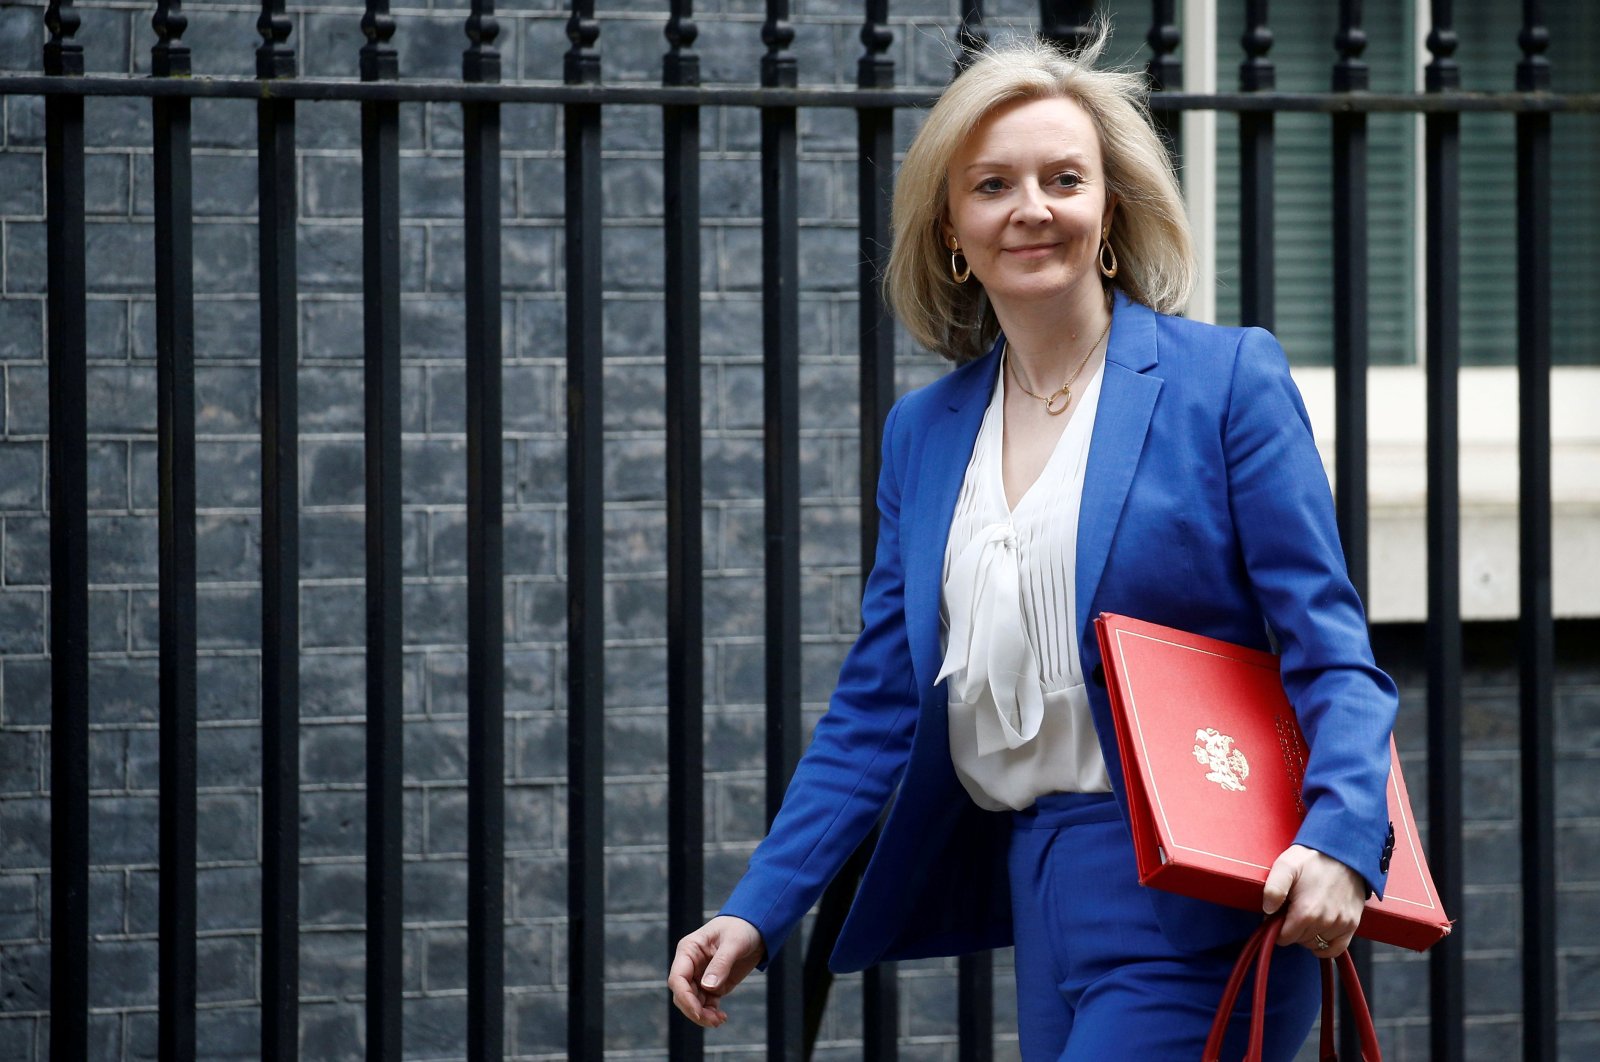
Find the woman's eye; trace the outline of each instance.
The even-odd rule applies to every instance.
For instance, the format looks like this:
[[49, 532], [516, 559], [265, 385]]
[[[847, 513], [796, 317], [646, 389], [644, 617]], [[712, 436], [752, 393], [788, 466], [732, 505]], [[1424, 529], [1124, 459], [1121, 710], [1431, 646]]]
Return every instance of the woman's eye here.
[[1002, 191], [1004, 186], [1002, 181], [998, 178], [989, 178], [984, 180], [978, 185], [977, 190], [981, 192], [990, 193]]
[[1055, 182], [1058, 186], [1066, 188], [1072, 188], [1076, 187], [1081, 183], [1082, 179], [1078, 174], [1070, 172], [1064, 172], [1055, 177]]

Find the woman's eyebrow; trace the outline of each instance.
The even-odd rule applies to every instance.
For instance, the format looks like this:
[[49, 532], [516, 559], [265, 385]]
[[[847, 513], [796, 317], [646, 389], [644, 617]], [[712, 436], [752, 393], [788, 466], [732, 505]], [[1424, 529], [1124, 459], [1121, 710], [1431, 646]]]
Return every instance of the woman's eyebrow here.
[[[1014, 161], [995, 159], [978, 159], [964, 168], [964, 172], [975, 170], [1005, 170], [1017, 168], [1018, 164]], [[1041, 164], [1042, 168], [1051, 168], [1059, 166], [1071, 166], [1088, 167], [1088, 157], [1078, 153], [1069, 153], [1046, 161]]]

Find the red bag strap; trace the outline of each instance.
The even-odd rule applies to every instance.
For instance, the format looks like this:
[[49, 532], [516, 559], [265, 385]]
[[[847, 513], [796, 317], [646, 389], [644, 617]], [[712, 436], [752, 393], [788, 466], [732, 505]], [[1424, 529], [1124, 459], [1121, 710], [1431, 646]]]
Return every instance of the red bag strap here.
[[[1261, 1062], [1265, 1027], [1267, 985], [1271, 962], [1282, 926], [1282, 913], [1264, 921], [1246, 941], [1225, 986], [1203, 1053], [1203, 1062], [1219, 1062], [1228, 1022], [1247, 974], [1253, 963], [1257, 972], [1252, 994], [1251, 1028], [1245, 1062]], [[1337, 959], [1338, 974], [1348, 1000], [1359, 1038], [1362, 1062], [1381, 1062], [1381, 1053], [1371, 1015], [1352, 960], [1347, 952]], [[1334, 1043], [1334, 960], [1322, 960], [1322, 1012], [1320, 1051], [1321, 1062], [1338, 1062]]]

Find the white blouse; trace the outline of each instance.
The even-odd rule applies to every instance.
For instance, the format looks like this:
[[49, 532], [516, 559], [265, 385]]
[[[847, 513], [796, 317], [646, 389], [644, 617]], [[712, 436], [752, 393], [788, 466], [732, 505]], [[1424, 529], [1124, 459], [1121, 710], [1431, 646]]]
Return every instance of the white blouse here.
[[1012, 510], [1006, 499], [1002, 474], [1004, 384], [1001, 366], [965, 475], [947, 541], [941, 611], [947, 651], [937, 681], [948, 678], [950, 750], [956, 773], [974, 801], [986, 810], [1025, 809], [1043, 794], [1060, 791], [1107, 792], [1111, 787], [1090, 714], [1078, 652], [1075, 590], [1076, 542], [1082, 488], [1103, 373], [1103, 362], [1081, 391], [1078, 405], [1038, 478]]

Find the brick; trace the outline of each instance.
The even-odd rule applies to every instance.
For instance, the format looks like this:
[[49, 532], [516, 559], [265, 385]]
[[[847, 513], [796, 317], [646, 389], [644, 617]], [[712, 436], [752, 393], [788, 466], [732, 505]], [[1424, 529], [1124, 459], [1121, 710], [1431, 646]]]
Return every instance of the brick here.
[[1566, 824], [1558, 822], [1556, 844], [1558, 880], [1574, 883], [1600, 882], [1600, 826], [1589, 822]]
[[565, 995], [558, 991], [520, 993], [508, 1000], [508, 1049], [521, 1054], [553, 1054], [566, 1050], [566, 1035], [567, 1007]]
[[449, 584], [415, 583], [404, 587], [403, 599], [405, 639], [411, 644], [435, 644], [460, 645], [466, 642], [466, 588], [464, 583]]
[[507, 762], [511, 777], [521, 779], [557, 778], [565, 774], [565, 745], [566, 717], [552, 714], [541, 714], [534, 717], [515, 719], [508, 730]]
[[152, 657], [135, 658], [91, 658], [89, 682], [91, 718], [97, 722], [156, 722], [159, 702], [159, 682], [158, 661]]
[[301, 979], [304, 994], [314, 996], [350, 997], [362, 994], [365, 984], [365, 935], [362, 931], [317, 930], [302, 933], [300, 945]]
[[404, 866], [404, 905], [406, 918], [415, 921], [464, 921], [467, 915], [465, 902], [466, 860], [430, 861], [408, 861]]
[[[23, 1061], [35, 1058], [35, 1035], [36, 1021], [32, 1016], [16, 1017], [0, 1017], [0, 1056]], [[28, 9], [18, 8], [13, 10], [28, 13]], [[0, 10], [0, 16], [8, 14], [9, 10]], [[9, 65], [0, 59], [0, 66]]]
[[604, 818], [607, 845], [641, 845], [664, 844], [666, 840], [666, 781], [622, 782], [613, 780], [606, 785]]
[[542, 925], [511, 925], [506, 927], [505, 982], [508, 989], [547, 986], [553, 982], [555, 958], [551, 927]]
[[464, 782], [466, 778], [466, 743], [467, 725], [464, 719], [446, 720], [409, 720], [404, 725], [404, 740], [407, 751], [404, 766], [404, 777], [407, 783], [450, 781]]
[[505, 842], [507, 852], [547, 852], [564, 839], [556, 832], [564, 827], [564, 823], [558, 823], [552, 787], [537, 785], [508, 785], [505, 791]]
[[43, 750], [40, 733], [27, 731], [0, 731], [0, 795], [14, 795], [40, 792], [43, 778], [42, 760]]
[[14, 944], [0, 950], [0, 998], [6, 1011], [47, 1010], [49, 1005], [50, 970], [48, 944]]
[[6, 100], [6, 141], [13, 146], [29, 146], [42, 147], [45, 143], [44, 109], [42, 97], [11, 97]]
[[402, 489], [402, 504], [409, 505], [463, 504], [466, 496], [466, 448], [464, 439], [437, 439], [407, 440], [402, 442], [402, 466], [404, 470]]
[[[214, 215], [255, 217], [259, 212], [256, 159], [242, 155], [220, 155], [196, 153], [192, 165], [194, 187], [193, 206], [197, 216]], [[253, 64], [248, 76], [254, 74]]]
[[406, 999], [403, 1012], [404, 1040], [407, 1050], [422, 1053], [421, 1057], [452, 1057], [464, 1047], [467, 1035], [466, 1001], [464, 997], [445, 996]]
[[256, 995], [255, 974], [256, 957], [253, 937], [207, 937], [198, 940], [196, 950], [198, 999], [202, 1004], [232, 1001], [253, 1001]]
[[[363, 865], [359, 863], [323, 863], [303, 866], [301, 915], [305, 924], [314, 926], [327, 925], [362, 925], [365, 917], [365, 877]], [[359, 839], [351, 854], [361, 851]]]
[[0, 940], [21, 941], [36, 939], [40, 931], [38, 891], [39, 875], [13, 873], [0, 871]]
[[157, 998], [157, 943], [153, 940], [91, 940], [90, 947], [88, 994], [90, 1007], [112, 1007], [153, 1005]]
[[44, 300], [38, 299], [8, 298], [0, 300], [0, 362], [11, 363], [18, 361], [42, 359], [44, 353]]
[[258, 659], [254, 656], [202, 656], [197, 661], [197, 716], [202, 722], [227, 719], [254, 720], [260, 716], [260, 677]]
[[261, 872], [256, 866], [199, 867], [196, 872], [197, 924], [200, 931], [231, 930], [251, 930], [259, 928], [261, 917]]
[[363, 1004], [359, 1002], [321, 1002], [303, 1006], [301, 1012], [300, 1048], [302, 1057], [309, 1062], [333, 1062], [363, 1055], [365, 1041]]
[[12, 590], [0, 597], [0, 655], [43, 652], [45, 648], [44, 609], [44, 594]]
[[[5, 226], [4, 260], [7, 292], [42, 294], [45, 290], [45, 280], [47, 273], [44, 226], [42, 222], [8, 221]], [[102, 226], [90, 226], [92, 230]]]
[[366, 793], [341, 790], [303, 792], [300, 799], [301, 813], [301, 850], [304, 857], [355, 855], [364, 853], [366, 822]]
[[[667, 653], [665, 645], [649, 646], [617, 646], [608, 649], [605, 682], [605, 702], [608, 709], [645, 708], [666, 705]], [[651, 759], [637, 759], [633, 753], [625, 753], [628, 762], [634, 762], [642, 769]], [[641, 754], [660, 760], [654, 752], [648, 753], [639, 750]], [[607, 747], [610, 753], [617, 751], [608, 738]], [[654, 724], [630, 724], [653, 729]], [[620, 773], [637, 773], [632, 770], [624, 770]], [[664, 747], [655, 752], [664, 752]]]
[[334, 724], [309, 722], [301, 727], [300, 754], [301, 779], [303, 784], [362, 783], [365, 779], [365, 727], [359, 724]]
[[[0, 10], [0, 69], [8, 71], [38, 71], [42, 70], [38, 13], [25, 7], [9, 7]], [[6, 1057], [25, 1057], [9, 1053]]]
[[[297, 253], [298, 281], [301, 291], [309, 293], [342, 292], [360, 294], [362, 272], [361, 231], [357, 226], [304, 224], [299, 227], [299, 239]], [[347, 356], [359, 356], [359, 346]]]
[[[334, 716], [350, 717], [359, 716], [365, 709], [365, 663], [363, 653], [355, 652], [304, 654], [301, 658], [301, 713], [303, 720]], [[308, 587], [302, 590], [303, 601], [307, 591]]]
[[197, 729], [197, 785], [202, 788], [225, 788], [258, 784], [261, 760], [261, 732], [259, 726], [230, 724], [204, 726]]
[[302, 443], [302, 490], [305, 504], [355, 506], [363, 504], [365, 487], [364, 452], [360, 440], [316, 441], [308, 440]]
[[6, 205], [6, 213], [12, 217], [32, 215], [39, 216], [44, 215], [44, 175], [43, 158], [38, 153], [8, 153], [0, 156], [0, 183], [6, 187], [10, 196]]
[[724, 645], [719, 648], [719, 663], [722, 687], [721, 701], [724, 705], [762, 703], [764, 698], [764, 648], [761, 644], [746, 644]]
[[249, 1062], [260, 1057], [259, 1007], [249, 1005], [236, 1005], [229, 1007], [203, 1009], [196, 1014], [196, 1046], [203, 1058]]
[[50, 661], [43, 659], [22, 659], [12, 658], [0, 662], [0, 719], [5, 726], [46, 726], [50, 720]]
[[88, 466], [87, 503], [91, 511], [100, 510], [127, 511], [129, 505], [129, 445], [121, 441], [93, 441], [88, 444]]
[[248, 860], [257, 858], [258, 814], [257, 801], [254, 794], [201, 794], [197, 797], [197, 858], [202, 861], [225, 860]]
[[712, 773], [743, 769], [760, 762], [764, 752], [764, 716], [760, 710], [722, 710], [707, 712], [705, 751], [705, 770]]
[[557, 290], [556, 272], [561, 254], [560, 231], [545, 225], [505, 224], [502, 230], [502, 289], [508, 294]]
[[123, 789], [126, 785], [125, 771], [126, 733], [122, 731], [96, 730], [88, 735], [90, 788], [98, 790]]
[[508, 856], [506, 867], [508, 917], [515, 919], [565, 917], [566, 865], [565, 854], [542, 853]]

